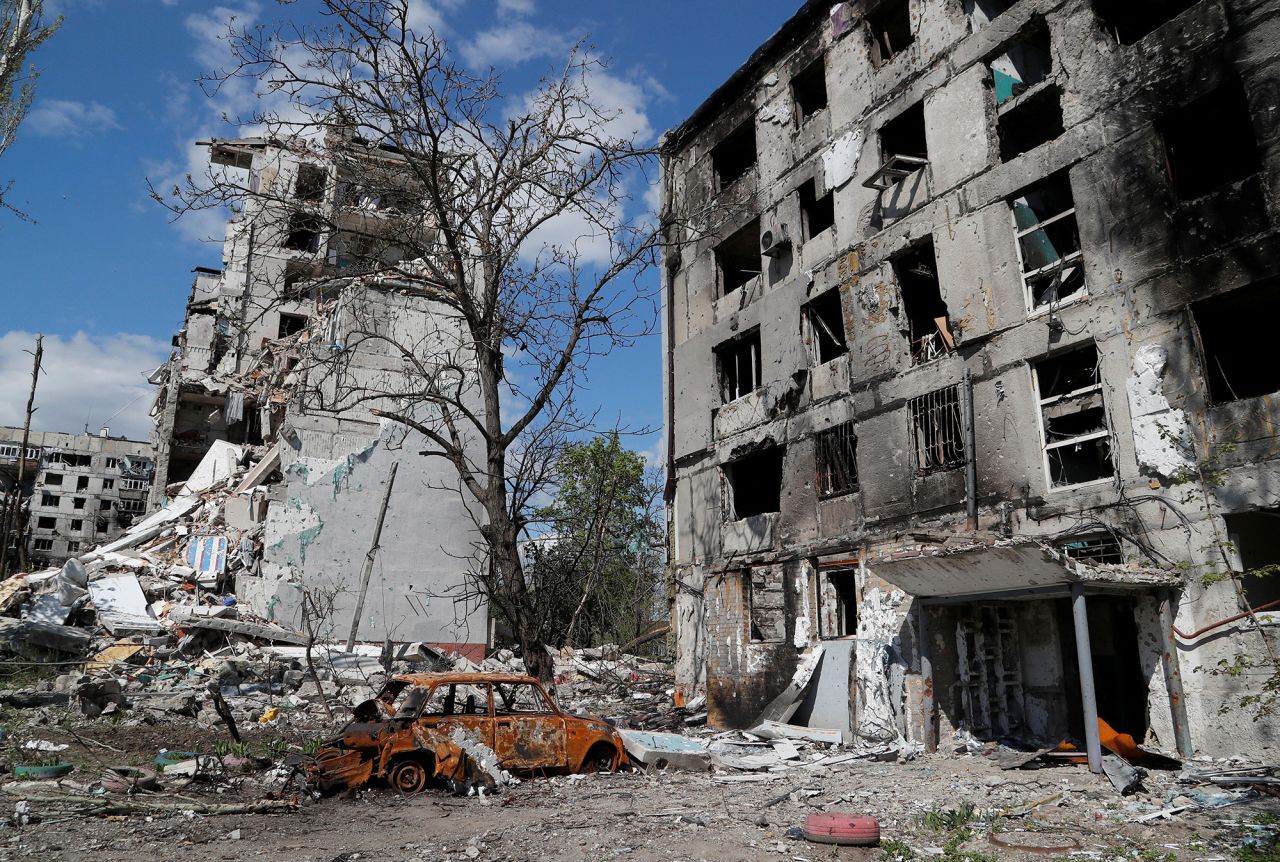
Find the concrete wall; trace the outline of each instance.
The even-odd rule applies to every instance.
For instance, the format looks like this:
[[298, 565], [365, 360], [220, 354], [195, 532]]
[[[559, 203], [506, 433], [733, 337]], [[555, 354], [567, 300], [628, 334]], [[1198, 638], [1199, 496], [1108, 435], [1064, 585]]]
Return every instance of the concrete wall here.
[[[1240, 610], [1231, 580], [1203, 587], [1198, 576], [1221, 550], [1222, 514], [1278, 505], [1274, 395], [1211, 406], [1188, 304], [1277, 274], [1275, 214], [1280, 203], [1280, 127], [1276, 123], [1277, 5], [1203, 0], [1130, 46], [1116, 43], [1085, 0], [1021, 0], [987, 25], [965, 19], [960, 4], [910, 3], [915, 42], [892, 61], [875, 66], [861, 25], [837, 38], [823, 6], [808, 3], [764, 53], [690, 123], [668, 136], [666, 189], [680, 251], [667, 256], [669, 398], [678, 579], [705, 594], [707, 679], [764, 700], [779, 688], [794, 647], [762, 665], [722, 651], [716, 635], [731, 605], [711, 598], [731, 571], [831, 554], [851, 554], [917, 529], [940, 535], [965, 528], [963, 470], [919, 474], [911, 438], [908, 401], [973, 376], [980, 527], [1048, 540], [1107, 528], [1122, 537], [1126, 558], [1189, 573], [1180, 592], [1176, 624], [1188, 631]], [[1045, 471], [1033, 363], [1090, 342], [1097, 346], [1115, 478], [1068, 488], [1052, 488]], [[1244, 86], [1262, 171], [1192, 203], [1178, 202], [1167, 178], [1158, 124], [1163, 116], [1235, 78]], [[1008, 202], [1026, 188], [1061, 171], [1069, 180], [1081, 245], [1085, 291], [1053, 308], [1027, 307]], [[1238, 699], [1259, 687], [1269, 668], [1232, 676], [1192, 672], [1263, 651], [1262, 634], [1247, 627], [1180, 646], [1194, 741], [1206, 753], [1280, 745], [1271, 722], [1239, 722]], [[1062, 135], [1002, 162], [988, 61], [1039, 26], [1047, 27], [1064, 124]], [[911, 364], [904, 299], [891, 260], [929, 240], [958, 349], [927, 364]], [[765, 441], [787, 446], [780, 508], [764, 533], [725, 520], [720, 466]], [[738, 291], [720, 296], [714, 247], [757, 215], [765, 228], [785, 222], [796, 244], [779, 258], [760, 258], [762, 274]], [[879, 128], [915, 105], [922, 104], [930, 164], [883, 193], [862, 185], [881, 162]], [[859, 489], [846, 497], [820, 501], [815, 491], [814, 432], [849, 419], [857, 422]], [[761, 331], [761, 389], [732, 404], [721, 404], [714, 348], [758, 326]], [[802, 305], [833, 286], [841, 291], [849, 353], [818, 367], [803, 342]], [[757, 167], [727, 189], [717, 190], [711, 149], [742, 122], [755, 123]], [[1160, 671], [1151, 661], [1160, 634], [1149, 596], [1136, 614], [1149, 685], [1151, 732], [1170, 747], [1172, 736]], [[799, 125], [787, 82], [819, 53], [825, 57], [828, 108]], [[801, 232], [797, 187], [815, 176], [834, 193], [835, 228], [806, 242]], [[1183, 481], [1185, 467], [1222, 460], [1222, 488]], [[684, 683], [698, 681], [697, 658], [681, 665]], [[693, 619], [677, 623], [677, 637], [695, 642]]]

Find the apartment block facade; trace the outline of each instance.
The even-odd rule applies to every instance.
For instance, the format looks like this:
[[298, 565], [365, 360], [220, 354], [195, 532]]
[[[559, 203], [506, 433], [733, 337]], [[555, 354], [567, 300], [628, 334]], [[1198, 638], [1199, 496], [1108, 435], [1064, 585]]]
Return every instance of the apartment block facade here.
[[872, 0], [806, 4], [664, 142], [664, 347], [678, 682], [706, 689], [713, 724], [748, 727], [815, 655], [812, 681], [792, 720], [838, 727], [853, 741], [909, 739], [932, 746], [954, 733], [1045, 742], [1072, 736], [1096, 748], [1097, 721], [1169, 750], [1215, 754], [1278, 746], [1274, 721], [1252, 721], [1247, 699], [1264, 692], [1280, 648], [1280, 576], [1268, 573], [1280, 554], [1273, 526], [1280, 515], [1279, 374], [1265, 356], [1265, 328], [1280, 305], [1280, 3], [1237, 0]]

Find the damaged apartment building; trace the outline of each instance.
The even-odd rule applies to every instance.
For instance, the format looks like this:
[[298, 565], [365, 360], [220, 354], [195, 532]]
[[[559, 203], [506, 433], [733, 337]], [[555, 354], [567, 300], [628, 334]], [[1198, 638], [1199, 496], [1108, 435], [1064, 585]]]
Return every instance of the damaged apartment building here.
[[253, 474], [278, 477], [228, 502], [225, 522], [261, 539], [261, 564], [236, 579], [237, 600], [264, 618], [302, 629], [307, 615], [324, 619], [320, 635], [346, 637], [358, 612], [361, 640], [427, 643], [481, 657], [490, 638], [487, 606], [468, 592], [467, 568], [478, 538], [475, 518], [446, 462], [422, 456], [426, 438], [376, 417], [378, 407], [403, 409], [396, 397], [418, 386], [401, 353], [405, 349], [430, 362], [422, 345], [458, 344], [457, 320], [426, 295], [428, 282], [405, 257], [402, 245], [427, 246], [432, 234], [419, 215], [415, 224], [400, 151], [331, 132], [321, 146], [294, 139], [255, 138], [205, 141], [212, 165], [234, 178], [241, 201], [227, 227], [220, 269], [198, 267], [172, 357], [152, 378], [160, 390], [153, 410], [158, 472], [154, 504], [188, 478], [214, 446], [257, 462]]
[[1275, 720], [1252, 721], [1280, 650], [1280, 574], [1254, 575], [1280, 559], [1279, 367], [1265, 352], [1280, 304], [1280, 3], [1221, 0], [873, 0], [806, 4], [664, 142], [664, 339], [678, 682], [706, 689], [712, 724], [746, 728], [819, 655], [805, 695], [791, 719], [870, 743], [904, 738], [931, 747], [956, 735], [1051, 744], [1068, 737], [1097, 752], [1101, 724], [1182, 755], [1280, 748]]
[[0, 426], [0, 525], [7, 525], [10, 538], [8, 549], [11, 566], [19, 562], [16, 545], [24, 544], [29, 569], [56, 566], [97, 545], [115, 539], [144, 514], [152, 485], [154, 466], [150, 443], [110, 435], [108, 427], [96, 435], [55, 432], [29, 432], [21, 488], [18, 484], [18, 464], [24, 433], [22, 428]]

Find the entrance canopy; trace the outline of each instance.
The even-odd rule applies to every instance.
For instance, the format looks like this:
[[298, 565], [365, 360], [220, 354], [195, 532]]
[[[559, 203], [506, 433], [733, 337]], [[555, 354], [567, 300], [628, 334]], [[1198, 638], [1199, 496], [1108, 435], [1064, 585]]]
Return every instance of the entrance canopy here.
[[1029, 537], [1003, 538], [979, 534], [926, 542], [879, 557], [872, 551], [866, 562], [869, 572], [907, 593], [934, 603], [988, 599], [1011, 599], [1069, 595], [1072, 584], [1083, 584], [1090, 592], [1133, 591], [1179, 585], [1179, 576], [1163, 570], [1136, 568], [1123, 565], [1090, 565], [1070, 558], [1050, 545]]

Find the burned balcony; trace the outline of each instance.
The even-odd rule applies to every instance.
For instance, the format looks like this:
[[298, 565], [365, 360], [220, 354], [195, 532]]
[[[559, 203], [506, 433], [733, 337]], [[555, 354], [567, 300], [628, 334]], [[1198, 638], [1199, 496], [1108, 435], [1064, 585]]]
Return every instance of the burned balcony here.
[[903, 309], [907, 318], [910, 350], [912, 364], [923, 364], [943, 356], [955, 349], [948, 308], [941, 295], [933, 244], [929, 239], [892, 258], [893, 270], [901, 292]]
[[843, 307], [839, 288], [833, 288], [817, 297], [803, 307], [803, 334], [814, 364], [823, 364], [848, 353], [848, 347], [845, 329]]
[[1084, 347], [1039, 361], [1034, 365], [1034, 383], [1039, 405], [1045, 471], [1050, 489], [1055, 490], [1111, 479], [1115, 472], [1110, 431], [1104, 402], [1098, 350], [1092, 343]]
[[923, 104], [921, 100], [882, 126], [879, 132], [879, 139], [881, 164], [871, 176], [862, 183], [864, 187], [883, 191], [892, 188], [899, 182], [929, 164]]
[[1034, 311], [1085, 295], [1083, 259], [1070, 182], [1066, 172], [1060, 172], [1014, 197], [1009, 202], [1027, 309]]
[[921, 475], [958, 468], [965, 464], [963, 423], [961, 415], [959, 385], [954, 385], [908, 400], [908, 409], [911, 435], [917, 474]]
[[784, 455], [784, 448], [780, 446], [772, 446], [725, 464], [723, 470], [726, 489], [726, 503], [725, 520], [734, 521], [780, 511]]
[[1280, 281], [1272, 279], [1197, 302], [1191, 306], [1191, 315], [1198, 340], [1210, 404], [1218, 404], [1258, 397], [1280, 391], [1280, 375], [1273, 364], [1260, 358], [1259, 347], [1272, 341], [1275, 321], [1280, 313]]

